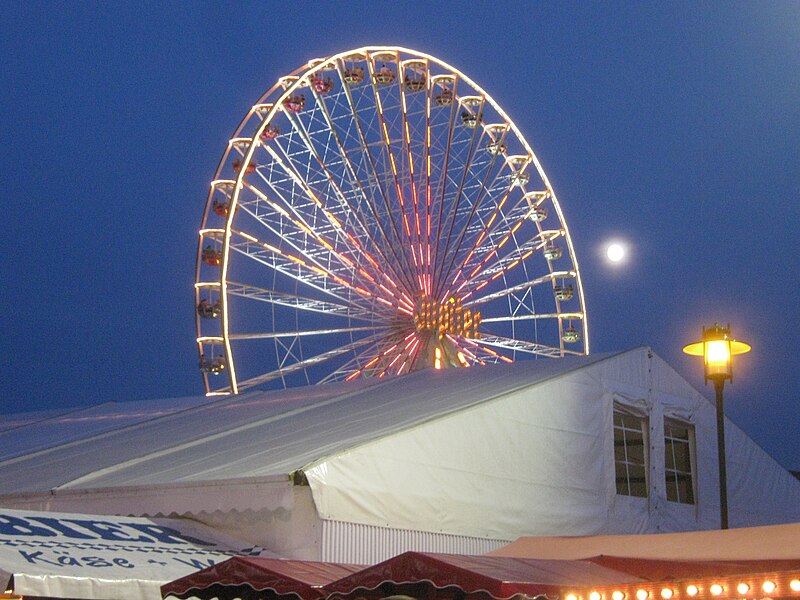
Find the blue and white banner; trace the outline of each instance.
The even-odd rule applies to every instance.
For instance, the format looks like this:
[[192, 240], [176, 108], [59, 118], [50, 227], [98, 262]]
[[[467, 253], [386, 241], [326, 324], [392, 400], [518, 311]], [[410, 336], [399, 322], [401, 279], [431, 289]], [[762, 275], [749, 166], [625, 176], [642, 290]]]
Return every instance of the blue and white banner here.
[[237, 555], [261, 556], [261, 549], [250, 547], [198, 523], [176, 519], [148, 519], [144, 518], [10, 510], [0, 508], [0, 594], [7, 589], [17, 594], [59, 598], [157, 600], [161, 598], [159, 588], [163, 584]]

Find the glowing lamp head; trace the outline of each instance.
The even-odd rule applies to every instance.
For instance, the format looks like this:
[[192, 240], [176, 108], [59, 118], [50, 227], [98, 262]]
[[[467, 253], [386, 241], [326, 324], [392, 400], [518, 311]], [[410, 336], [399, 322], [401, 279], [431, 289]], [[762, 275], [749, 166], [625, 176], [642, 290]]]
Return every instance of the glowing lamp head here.
[[601, 600], [602, 597], [600, 593], [596, 591], [592, 591], [589, 595], [589, 600]]
[[722, 586], [718, 584], [712, 584], [709, 589], [710, 592], [712, 596], [717, 596], [721, 595], [724, 590], [723, 586]]
[[648, 590], [640, 589], [636, 591], [636, 596], [637, 600], [646, 600], [649, 596]]
[[789, 585], [791, 590], [795, 592], [800, 592], [800, 579], [794, 579], [792, 580], [791, 580]]
[[777, 586], [776, 585], [773, 581], [767, 580], [762, 585], [762, 590], [767, 594], [772, 594], [775, 590]]
[[699, 592], [699, 588], [695, 585], [692, 584], [687, 586], [686, 591], [687, 595], [691, 597], [697, 596]]
[[669, 600], [673, 597], [674, 593], [672, 589], [667, 587], [662, 589], [660, 594], [663, 599], [665, 600]]
[[716, 323], [713, 327], [703, 329], [702, 340], [686, 345], [683, 349], [684, 353], [697, 356], [704, 356], [704, 372], [706, 383], [709, 379], [723, 381], [727, 379], [732, 379], [732, 356], [748, 352], [752, 349], [749, 344], [731, 339], [730, 324], [725, 328]]

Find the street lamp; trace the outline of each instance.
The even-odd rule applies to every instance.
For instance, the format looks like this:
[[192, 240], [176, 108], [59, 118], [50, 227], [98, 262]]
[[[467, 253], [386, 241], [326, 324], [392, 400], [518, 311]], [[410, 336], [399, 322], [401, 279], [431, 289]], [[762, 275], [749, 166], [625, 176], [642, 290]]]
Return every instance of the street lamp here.
[[702, 340], [687, 345], [682, 349], [686, 354], [704, 357], [704, 378], [706, 385], [710, 379], [714, 382], [716, 397], [720, 500], [720, 529], [728, 529], [727, 489], [724, 432], [724, 416], [723, 393], [724, 384], [726, 379], [732, 379], [732, 356], [745, 353], [751, 351], [751, 346], [746, 343], [732, 339], [730, 333], [730, 323], [725, 329], [716, 322], [712, 328], [703, 328]]

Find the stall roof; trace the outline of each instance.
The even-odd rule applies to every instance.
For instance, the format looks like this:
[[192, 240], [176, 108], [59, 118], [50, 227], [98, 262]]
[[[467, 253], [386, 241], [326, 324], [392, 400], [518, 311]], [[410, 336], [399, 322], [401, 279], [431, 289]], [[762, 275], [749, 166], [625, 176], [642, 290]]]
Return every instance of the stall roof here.
[[724, 561], [800, 559], [800, 522], [780, 525], [674, 533], [589, 536], [525, 536], [488, 554], [495, 556], [555, 559], [582, 559], [600, 555], [649, 559], [697, 561], [701, 560]]
[[162, 597], [186, 598], [193, 597], [238, 598], [250, 592], [271, 592], [277, 596], [294, 596], [304, 600], [314, 600], [325, 595], [321, 586], [359, 571], [363, 566], [308, 561], [243, 557], [235, 557], [169, 583], [161, 587]]
[[587, 559], [591, 562], [621, 572], [627, 573], [644, 580], [655, 581], [749, 574], [756, 574], [791, 571], [800, 573], [800, 559], [766, 560], [698, 560], [694, 561], [684, 560], [658, 560], [626, 557], [604, 556], [600, 556]]
[[178, 519], [153, 519], [68, 513], [57, 513], [0, 509], [0, 590], [10, 590], [19, 595], [56, 598], [122, 600], [154, 600], [160, 598], [160, 585], [238, 554], [261, 554], [262, 551], [195, 522]]
[[639, 582], [639, 578], [587, 561], [549, 560], [407, 552], [327, 585], [325, 589], [331, 594], [350, 595], [363, 590], [376, 590], [386, 584], [393, 585], [392, 593], [403, 593], [393, 587], [400, 585], [426, 583], [438, 589], [455, 587], [467, 594], [478, 594], [482, 592], [494, 598], [510, 598], [519, 594], [531, 596], [549, 593], [557, 593], [563, 588], [572, 586], [601, 585]]

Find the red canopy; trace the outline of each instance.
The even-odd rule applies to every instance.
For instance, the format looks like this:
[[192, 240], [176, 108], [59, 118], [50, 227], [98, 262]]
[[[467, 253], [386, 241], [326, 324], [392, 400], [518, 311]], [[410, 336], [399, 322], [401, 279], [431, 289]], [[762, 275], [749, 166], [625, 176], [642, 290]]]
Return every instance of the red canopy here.
[[353, 565], [293, 560], [264, 558], [234, 557], [227, 560], [164, 585], [161, 588], [162, 597], [172, 596], [179, 598], [186, 598], [192, 596], [207, 598], [217, 597], [221, 600], [236, 598], [264, 597], [263, 592], [271, 592], [276, 597], [284, 596], [302, 600], [317, 600], [326, 594], [320, 589], [323, 585], [358, 571], [363, 567]]
[[432, 587], [438, 589], [453, 588], [454, 595], [469, 594], [497, 598], [510, 598], [520, 594], [531, 596], [550, 593], [557, 594], [564, 587], [638, 582], [639, 578], [587, 561], [547, 560], [408, 552], [323, 586], [326, 591], [337, 596], [371, 596], [366, 592], [376, 592], [380, 596], [402, 594], [424, 598], [423, 589]]
[[564, 597], [568, 594], [580, 599], [590, 598], [593, 592], [606, 600], [620, 593], [623, 598], [635, 599], [642, 593], [649, 599], [682, 594], [692, 586], [700, 586], [693, 600], [716, 600], [711, 583], [722, 585], [728, 598], [739, 585], [747, 585], [748, 594], [739, 593], [739, 598], [762, 598], [760, 588], [766, 582], [774, 587], [774, 593], [766, 593], [773, 599], [800, 600], [800, 590], [794, 584], [800, 580], [800, 560], [745, 560], [683, 561], [600, 556], [579, 560], [563, 560], [441, 554], [407, 552], [374, 566], [363, 568], [358, 566], [293, 560], [236, 557], [162, 586], [162, 595], [183, 598], [189, 597], [250, 600], [266, 598], [292, 600], [349, 600], [353, 597], [368, 600], [396, 596], [442, 600], [492, 600], [547, 595]]

